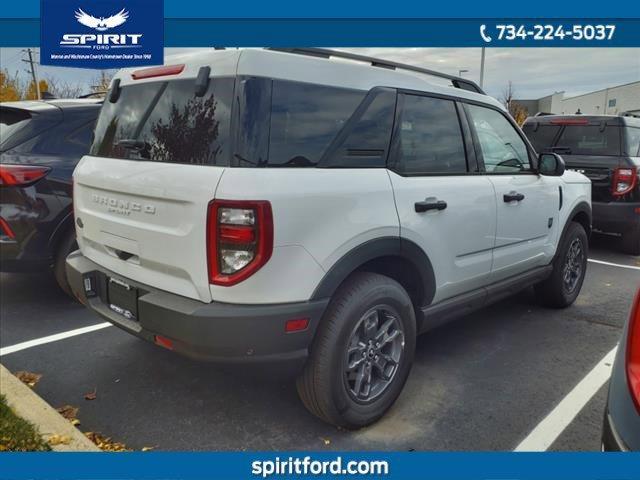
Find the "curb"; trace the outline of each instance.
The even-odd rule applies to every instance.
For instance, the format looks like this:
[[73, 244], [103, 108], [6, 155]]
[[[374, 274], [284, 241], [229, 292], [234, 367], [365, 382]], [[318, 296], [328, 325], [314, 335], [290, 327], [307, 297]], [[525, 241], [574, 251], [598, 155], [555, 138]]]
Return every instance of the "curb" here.
[[54, 451], [63, 452], [78, 451], [97, 452], [102, 451], [82, 433], [26, 385], [7, 370], [4, 366], [0, 364], [0, 392], [5, 395], [8, 404], [15, 413], [35, 426], [45, 441], [53, 435], [68, 437], [69, 442], [49, 446]]

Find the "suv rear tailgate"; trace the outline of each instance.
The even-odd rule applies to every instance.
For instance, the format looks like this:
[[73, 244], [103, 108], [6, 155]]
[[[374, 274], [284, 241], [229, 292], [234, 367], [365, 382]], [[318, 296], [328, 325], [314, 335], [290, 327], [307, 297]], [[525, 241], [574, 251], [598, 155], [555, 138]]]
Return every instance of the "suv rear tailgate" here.
[[208, 203], [213, 199], [217, 185], [224, 171], [224, 167], [175, 164], [85, 156], [74, 172], [74, 196], [78, 241], [84, 255], [108, 269], [132, 280], [180, 295], [206, 302], [211, 302], [206, 256], [206, 224]]

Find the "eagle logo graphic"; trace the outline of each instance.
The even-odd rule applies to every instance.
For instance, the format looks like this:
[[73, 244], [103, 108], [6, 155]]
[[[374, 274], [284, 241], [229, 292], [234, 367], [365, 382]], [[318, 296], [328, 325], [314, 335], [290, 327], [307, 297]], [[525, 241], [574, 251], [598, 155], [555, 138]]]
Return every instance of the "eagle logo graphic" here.
[[97, 18], [85, 12], [79, 8], [75, 13], [75, 17], [79, 23], [99, 31], [105, 31], [123, 24], [127, 21], [129, 14], [124, 8], [119, 12], [107, 18], [103, 17]]

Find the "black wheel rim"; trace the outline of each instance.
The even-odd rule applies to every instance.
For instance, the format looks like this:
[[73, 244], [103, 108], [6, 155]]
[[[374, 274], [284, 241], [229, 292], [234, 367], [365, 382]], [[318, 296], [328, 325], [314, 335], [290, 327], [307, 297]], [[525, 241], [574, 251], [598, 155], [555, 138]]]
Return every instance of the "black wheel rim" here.
[[344, 379], [347, 390], [353, 399], [361, 403], [367, 403], [373, 401], [385, 392], [396, 376], [404, 350], [404, 332], [400, 317], [396, 310], [387, 305], [379, 305], [367, 311], [360, 319], [351, 333], [347, 347], [344, 372]]
[[567, 251], [562, 271], [563, 279], [563, 285], [567, 293], [571, 294], [575, 291], [583, 274], [584, 262], [584, 251], [581, 240], [579, 238], [575, 238], [571, 243]]

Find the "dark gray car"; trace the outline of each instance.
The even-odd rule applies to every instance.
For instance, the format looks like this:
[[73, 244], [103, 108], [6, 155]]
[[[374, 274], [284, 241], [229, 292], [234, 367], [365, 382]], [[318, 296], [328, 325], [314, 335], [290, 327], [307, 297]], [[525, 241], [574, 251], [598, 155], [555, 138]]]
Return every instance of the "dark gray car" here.
[[604, 232], [621, 234], [624, 252], [640, 256], [640, 183], [639, 179], [640, 159], [640, 117], [632, 116], [545, 115], [528, 118], [523, 126], [523, 130], [538, 152], [552, 151], [561, 154], [568, 168], [578, 170], [592, 180], [593, 228]]
[[640, 289], [636, 297], [618, 349], [610, 383], [609, 397], [605, 414], [602, 442], [603, 451], [640, 451]]

